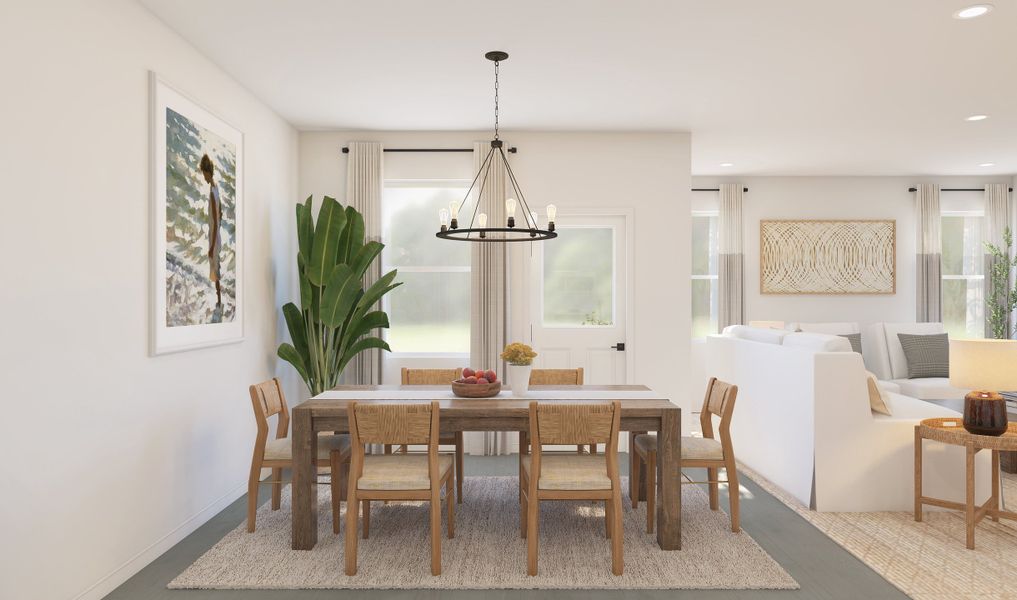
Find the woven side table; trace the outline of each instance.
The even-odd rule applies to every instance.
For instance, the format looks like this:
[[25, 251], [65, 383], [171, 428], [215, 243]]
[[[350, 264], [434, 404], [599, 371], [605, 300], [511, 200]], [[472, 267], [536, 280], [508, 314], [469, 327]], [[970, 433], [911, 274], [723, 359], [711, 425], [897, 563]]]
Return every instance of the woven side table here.
[[[1000, 451], [1017, 451], [1017, 423], [1010, 423], [1007, 432], [1000, 436], [987, 436], [971, 434], [963, 428], [962, 418], [933, 418], [923, 420], [915, 429], [915, 521], [922, 522], [922, 506], [928, 505], [964, 511], [967, 531], [967, 549], [974, 549], [974, 527], [987, 515], [995, 522], [1002, 518], [1017, 520], [1017, 513], [1000, 509]], [[942, 443], [966, 447], [966, 502], [962, 503], [927, 497], [922, 494], [922, 439], [934, 440]], [[992, 494], [982, 506], [975, 505], [975, 455], [982, 449], [991, 451], [991, 460]]]

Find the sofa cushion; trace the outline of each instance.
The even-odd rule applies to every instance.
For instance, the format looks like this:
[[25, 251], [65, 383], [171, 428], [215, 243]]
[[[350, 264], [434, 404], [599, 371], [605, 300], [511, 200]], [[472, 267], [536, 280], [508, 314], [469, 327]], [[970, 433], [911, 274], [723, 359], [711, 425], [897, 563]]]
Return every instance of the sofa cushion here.
[[891, 408], [892, 416], [873, 414], [875, 420], [897, 420], [916, 421], [927, 418], [948, 417], [960, 417], [960, 413], [943, 406], [904, 395], [887, 392], [884, 397]]
[[840, 335], [856, 333], [860, 332], [859, 324], [855, 322], [829, 322], [825, 323], [791, 323], [788, 327], [789, 331], [801, 332], [820, 333], [834, 335]]
[[832, 335], [817, 333], [798, 332], [796, 333], [787, 333], [783, 339], [782, 346], [799, 347], [817, 352], [852, 352], [851, 343], [846, 338], [836, 335]]
[[901, 391], [900, 385], [892, 381], [878, 380], [877, 382], [880, 389], [885, 392], [900, 393]]
[[852, 351], [857, 353], [862, 354], [861, 333], [853, 333], [851, 334], [838, 334], [839, 336], [848, 339], [852, 349]]
[[788, 332], [783, 330], [750, 327], [745, 325], [734, 325], [723, 328], [723, 334], [741, 339], [772, 344], [780, 345], [784, 337]]
[[949, 378], [918, 378], [914, 379], [897, 379], [891, 381], [900, 387], [900, 394], [923, 400], [945, 400], [962, 399], [969, 390], [960, 389], [949, 385]]
[[899, 333], [897, 336], [900, 342], [908, 363], [908, 378], [949, 377], [949, 345], [948, 334], [919, 335]]
[[871, 369], [882, 379], [903, 379], [908, 377], [907, 360], [900, 343], [897, 333], [925, 335], [943, 333], [944, 331], [942, 323], [884, 323], [885, 340], [891, 372], [889, 377], [882, 375], [878, 369]]

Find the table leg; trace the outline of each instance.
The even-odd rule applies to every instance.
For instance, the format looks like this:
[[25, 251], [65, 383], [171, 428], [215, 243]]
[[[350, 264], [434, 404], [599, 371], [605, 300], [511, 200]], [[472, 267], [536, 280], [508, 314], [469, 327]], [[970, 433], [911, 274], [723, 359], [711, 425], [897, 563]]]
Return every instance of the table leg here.
[[922, 512], [922, 506], [923, 484], [922, 480], [923, 474], [923, 468], [922, 464], [923, 456], [923, 444], [919, 426], [915, 426], [914, 467], [914, 521], [921, 522], [923, 517]]
[[680, 409], [675, 407], [663, 410], [661, 418], [661, 427], [658, 433], [657, 496], [658, 501], [656, 509], [657, 521], [657, 543], [662, 550], [681, 550], [681, 467], [680, 463], [681, 451], [681, 442]]
[[969, 443], [966, 446], [966, 506], [965, 515], [967, 539], [967, 549], [974, 549], [975, 511], [975, 455], [976, 451], [973, 444]]
[[995, 523], [999, 521], [1000, 497], [1000, 452], [997, 450], [991, 450], [991, 456], [992, 498], [991, 506], [992, 510], [990, 513], [992, 519]]
[[310, 411], [297, 408], [293, 411], [292, 426], [292, 540], [292, 548], [296, 550], [311, 550], [317, 542], [317, 493], [315, 460], [316, 443]]
[[[645, 468], [640, 470], [637, 485], [637, 489], [638, 499], [641, 501], [647, 501], [647, 471]], [[638, 431], [640, 432], [634, 432], [635, 435], [640, 435], [648, 432]], [[635, 452], [630, 446], [630, 453]], [[635, 437], [633, 436], [633, 442]]]

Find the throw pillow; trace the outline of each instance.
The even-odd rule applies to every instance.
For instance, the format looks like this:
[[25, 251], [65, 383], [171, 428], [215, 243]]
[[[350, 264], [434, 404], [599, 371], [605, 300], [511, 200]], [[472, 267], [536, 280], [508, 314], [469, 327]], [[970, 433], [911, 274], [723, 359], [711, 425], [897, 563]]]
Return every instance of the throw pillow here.
[[922, 335], [897, 333], [907, 362], [908, 378], [949, 377], [949, 345], [948, 334], [944, 333], [940, 334]]
[[853, 352], [861, 354], [862, 353], [861, 338], [861, 333], [853, 333], [851, 334], [839, 334], [840, 337], [848, 338]]
[[867, 383], [870, 406], [871, 410], [885, 415], [892, 416], [889, 404], [883, 394], [876, 377], [873, 373], [866, 371]]
[[876, 375], [869, 371], [865, 371], [865, 382], [869, 384], [869, 408], [873, 409], [873, 413], [880, 413], [888, 416], [892, 416], [890, 409], [890, 405], [887, 401]]

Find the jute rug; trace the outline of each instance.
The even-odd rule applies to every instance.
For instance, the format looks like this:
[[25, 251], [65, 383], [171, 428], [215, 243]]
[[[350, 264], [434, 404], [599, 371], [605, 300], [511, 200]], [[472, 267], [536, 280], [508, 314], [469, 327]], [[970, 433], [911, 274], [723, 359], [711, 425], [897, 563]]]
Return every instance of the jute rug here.
[[696, 486], [683, 486], [683, 551], [661, 552], [653, 535], [645, 534], [645, 502], [633, 512], [626, 496], [623, 513], [625, 570], [622, 577], [611, 576], [609, 542], [605, 536], [603, 506], [585, 502], [546, 502], [541, 505], [538, 577], [526, 575], [526, 542], [520, 537], [517, 479], [513, 477], [469, 477], [465, 483], [465, 503], [456, 506], [456, 538], [442, 540], [442, 576], [430, 576], [427, 504], [372, 505], [370, 539], [360, 541], [357, 576], [348, 577], [343, 574], [345, 522], [340, 536], [332, 534], [328, 487], [319, 485], [319, 542], [311, 552], [290, 550], [290, 493], [284, 489], [282, 510], [272, 512], [267, 503], [258, 511], [257, 532], [248, 535], [242, 523], [171, 582], [168, 588], [247, 589], [375, 588], [380, 589], [506, 589], [798, 589], [798, 583], [745, 532], [732, 534], [726, 513], [709, 510], [707, 494]]
[[[740, 465], [739, 470], [749, 477], [914, 600], [973, 598], [988, 600], [1017, 598], [1017, 522], [1002, 520], [997, 523], [985, 518], [975, 529], [975, 550], [965, 548], [966, 530], [963, 515], [954, 511], [926, 511], [921, 523], [915, 522], [911, 512], [839, 513], [821, 513], [810, 510], [791, 495], [751, 470]], [[1003, 494], [1011, 511], [1017, 500], [1017, 476], [1003, 474]]]

